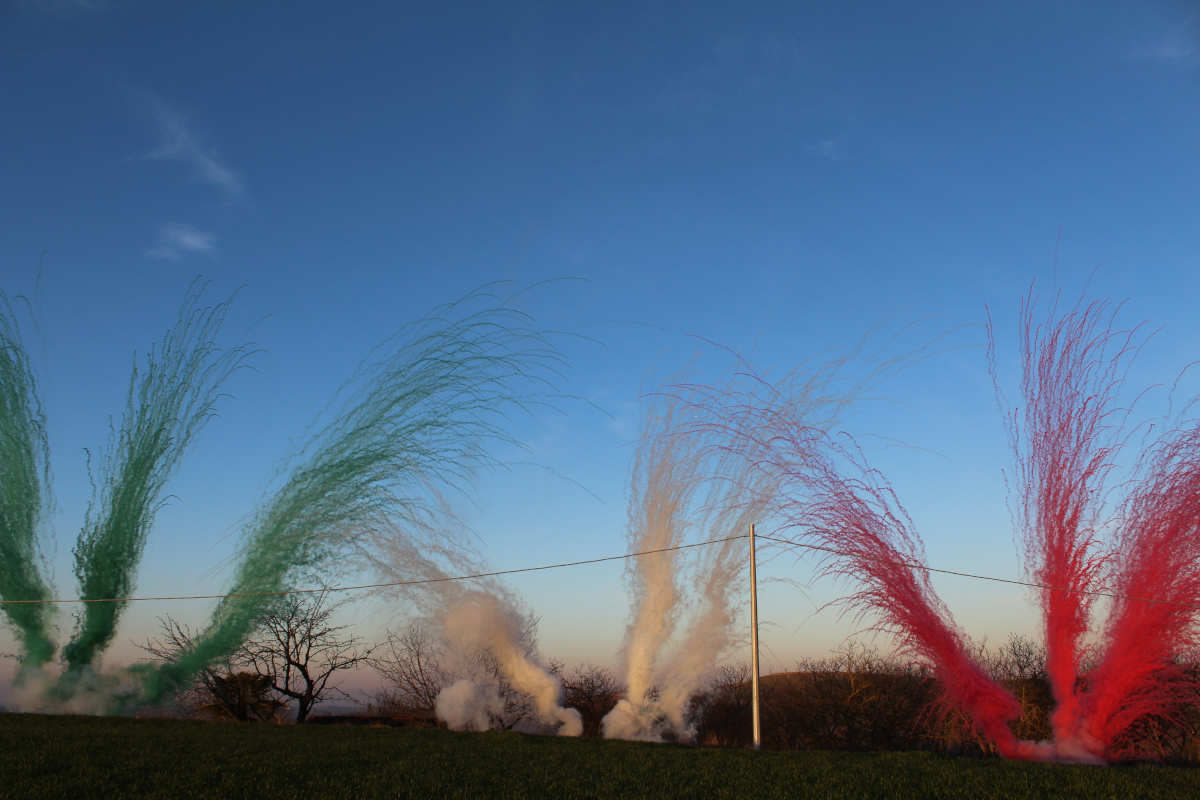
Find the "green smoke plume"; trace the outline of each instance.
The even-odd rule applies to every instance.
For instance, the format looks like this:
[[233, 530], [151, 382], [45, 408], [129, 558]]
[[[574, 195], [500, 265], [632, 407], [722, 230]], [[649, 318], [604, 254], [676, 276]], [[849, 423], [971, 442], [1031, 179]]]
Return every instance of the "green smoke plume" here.
[[[37, 530], [46, 508], [49, 465], [45, 418], [31, 365], [22, 344], [12, 307], [7, 297], [0, 292], [0, 600], [43, 600], [50, 597], [50, 592], [38, 569]], [[6, 604], [2, 606], [6, 617], [17, 633], [23, 650], [22, 659], [25, 668], [42, 666], [52, 658], [55, 647], [48, 634], [47, 606], [39, 603]]]
[[[245, 347], [219, 348], [212, 342], [225, 318], [230, 300], [204, 309], [197, 305], [205, 285], [194, 281], [187, 294], [175, 326], [149, 354], [141, 372], [135, 359], [126, 406], [119, 432], [113, 431], [102, 470], [102, 484], [97, 488], [74, 551], [75, 569], [83, 600], [129, 597], [152, 522], [163, 501], [163, 488], [190, 442], [213, 415], [222, 384], [250, 355]], [[125, 601], [87, 603], [78, 618], [74, 639], [63, 649], [68, 675], [87, 667], [112, 638]]]
[[388, 536], [423, 538], [436, 529], [445, 490], [463, 489], [477, 469], [493, 462], [490, 447], [515, 441], [504, 429], [508, 414], [530, 402], [536, 391], [550, 391], [562, 359], [545, 334], [532, 328], [530, 318], [483, 289], [455, 303], [443, 305], [375, 350], [387, 355], [364, 365], [338, 395], [349, 397], [334, 420], [312, 436], [279, 487], [250, 522], [229, 595], [219, 603], [207, 628], [178, 659], [143, 671], [143, 701], [152, 702], [184, 684], [203, 666], [238, 649], [275, 599], [251, 594], [285, 590], [301, 577], [313, 578], [326, 570], [337, 556], [346, 556]]

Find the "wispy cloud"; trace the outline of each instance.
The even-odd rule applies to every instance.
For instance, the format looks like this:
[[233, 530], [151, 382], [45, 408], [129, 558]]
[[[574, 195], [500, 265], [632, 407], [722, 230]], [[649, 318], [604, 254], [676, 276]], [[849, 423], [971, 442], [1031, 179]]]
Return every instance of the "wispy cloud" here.
[[156, 244], [146, 251], [147, 257], [163, 260], [178, 261], [184, 254], [211, 253], [215, 248], [215, 238], [212, 234], [204, 232], [187, 225], [176, 223], [166, 223], [160, 230]]
[[1179, 64], [1188, 63], [1200, 56], [1200, 47], [1195, 38], [1190, 36], [1185, 32], [1176, 32], [1157, 41], [1134, 49], [1131, 53], [1131, 57], [1137, 60], [1150, 61], [1168, 64]]
[[230, 198], [240, 198], [245, 192], [244, 183], [236, 171], [221, 159], [215, 149], [203, 142], [191, 128], [184, 115], [153, 94], [141, 93], [148, 107], [157, 129], [160, 141], [157, 147], [145, 155], [147, 159], [180, 161], [190, 166], [201, 180], [221, 190]]
[[1187, 65], [1200, 61], [1200, 15], [1192, 14], [1186, 18], [1169, 20], [1160, 18], [1154, 22], [1153, 26], [1157, 31], [1145, 37], [1128, 54], [1133, 60], [1148, 61], [1168, 65]]
[[838, 138], [823, 138], [810, 143], [806, 146], [806, 150], [810, 155], [832, 161], [839, 161], [846, 157], [845, 147]]

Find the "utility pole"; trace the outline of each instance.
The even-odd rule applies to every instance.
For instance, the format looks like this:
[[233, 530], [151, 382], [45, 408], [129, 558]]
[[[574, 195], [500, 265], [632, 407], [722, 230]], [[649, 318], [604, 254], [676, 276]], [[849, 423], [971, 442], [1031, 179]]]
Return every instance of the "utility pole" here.
[[750, 578], [751, 600], [751, 632], [752, 654], [752, 719], [753, 747], [757, 750], [761, 745], [760, 714], [760, 685], [757, 597], [755, 526], [752, 522], [750, 529]]

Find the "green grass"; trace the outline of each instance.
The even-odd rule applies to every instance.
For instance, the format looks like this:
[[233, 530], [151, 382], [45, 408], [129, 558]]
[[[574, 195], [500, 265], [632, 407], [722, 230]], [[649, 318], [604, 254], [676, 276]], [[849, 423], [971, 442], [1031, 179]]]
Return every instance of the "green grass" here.
[[955, 758], [926, 753], [756, 752], [530, 736], [512, 733], [461, 734], [446, 731], [329, 726], [281, 726], [165, 720], [0, 714], [0, 797], [323, 798], [430, 797], [583, 797], [896, 798], [1041, 798], [1045, 797], [1156, 798], [1200, 796], [1200, 769], [1158, 766], [1098, 767], [1011, 763], [995, 759]]

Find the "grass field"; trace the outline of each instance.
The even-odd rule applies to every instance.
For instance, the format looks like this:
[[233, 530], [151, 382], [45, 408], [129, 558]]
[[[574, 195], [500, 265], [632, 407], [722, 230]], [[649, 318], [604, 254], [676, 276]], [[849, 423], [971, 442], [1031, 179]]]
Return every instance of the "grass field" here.
[[163, 720], [0, 714], [0, 798], [54, 797], [253, 798], [513, 797], [966, 798], [970, 800], [1056, 797], [1135, 798], [1200, 797], [1200, 769], [1148, 765], [1100, 767], [1010, 763], [995, 759], [955, 758], [924, 753], [758, 752], [532, 736], [510, 733], [463, 734], [439, 730], [337, 726], [283, 726]]

